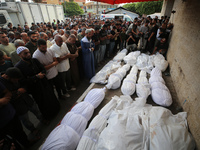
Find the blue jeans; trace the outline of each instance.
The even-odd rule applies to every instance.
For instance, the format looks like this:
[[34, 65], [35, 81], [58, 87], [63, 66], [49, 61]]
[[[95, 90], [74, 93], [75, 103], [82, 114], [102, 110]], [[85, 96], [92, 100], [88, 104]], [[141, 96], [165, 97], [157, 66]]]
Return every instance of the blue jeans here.
[[100, 62], [101, 61], [105, 58], [104, 57], [106, 50], [106, 45], [100, 45], [100, 54], [99, 52], [100, 56], [99, 54], [100, 58]]

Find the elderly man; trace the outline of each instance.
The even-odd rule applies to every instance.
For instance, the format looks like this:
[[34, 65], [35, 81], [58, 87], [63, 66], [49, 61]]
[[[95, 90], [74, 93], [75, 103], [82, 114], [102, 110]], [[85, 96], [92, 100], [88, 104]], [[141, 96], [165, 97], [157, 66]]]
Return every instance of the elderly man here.
[[52, 89], [54, 84], [56, 88], [56, 90], [58, 94], [59, 99], [65, 99], [65, 95], [64, 97], [61, 93], [61, 85], [58, 76], [58, 72], [56, 68], [56, 66], [58, 63], [57, 59], [56, 58], [52, 52], [48, 49], [47, 48], [47, 44], [45, 40], [43, 39], [39, 39], [37, 43], [38, 47], [38, 49], [34, 52], [33, 57], [34, 58], [35, 58], [43, 65], [47, 72], [46, 71], [46, 76], [48, 80], [52, 86]]
[[9, 43], [13, 41], [12, 40], [14, 39], [14, 32], [13, 31], [9, 31], [8, 33]]
[[1, 42], [0, 46], [0, 50], [2, 50], [3, 51], [5, 56], [4, 55], [5, 59], [6, 60], [11, 60], [10, 54], [14, 51], [16, 50], [16, 49], [13, 43], [9, 43], [9, 40], [6, 34], [2, 32], [0, 32], [0, 42]]
[[14, 43], [15, 40], [20, 39], [21, 39], [21, 33], [17, 31], [17, 32], [14, 33], [14, 39], [10, 42], [13, 43]]
[[71, 31], [70, 29], [70, 34], [75, 34], [73, 35], [77, 36], [77, 31], [73, 29]]
[[31, 58], [31, 55], [29, 49], [25, 47], [21, 46], [17, 48], [17, 54], [20, 56], [21, 60], [14, 66], [18, 68], [19, 68], [23, 75], [23, 78], [21, 79], [21, 83], [23, 87], [26, 87], [27, 91], [27, 92], [31, 94], [38, 105], [39, 108], [44, 118], [49, 120], [58, 113], [60, 106], [58, 101], [51, 86], [45, 76], [46, 72], [45, 68], [43, 66], [37, 59], [33, 58]]
[[[70, 52], [67, 47], [65, 43], [63, 43], [62, 37], [58, 35], [55, 38], [55, 44], [51, 46], [50, 50], [51, 50], [57, 59], [59, 63], [56, 67], [58, 71], [59, 76], [61, 80], [62, 86], [62, 90], [63, 94], [67, 97], [71, 97], [70, 96], [67, 92], [68, 89], [68, 91], [71, 90], [76, 90], [76, 89], [71, 87], [71, 76], [70, 69], [69, 58], [73, 59], [79, 56], [77, 51], [75, 54], [70, 54]], [[67, 87], [67, 90], [66, 89]]]
[[59, 30], [59, 35], [63, 36], [62, 35], [64, 34], [64, 30], [62, 29]]
[[[69, 60], [71, 73], [72, 81], [74, 86], [77, 86], [78, 85], [80, 81], [79, 70], [78, 65], [77, 58], [73, 58]], [[70, 35], [66, 42], [68, 48], [71, 54], [75, 54], [78, 50], [78, 49], [75, 44], [76, 42], [76, 36], [72, 34], [73, 35]]]
[[81, 40], [85, 35], [86, 28], [82, 28], [82, 31], [78, 34], [77, 39], [78, 37], [78, 41], [82, 41]]
[[[11, 58], [13, 65], [14, 65], [22, 59], [18, 56], [16, 51], [15, 51], [11, 53]], [[18, 39], [16, 40], [15, 40], [14, 44], [16, 48], [16, 49], [20, 46], [25, 46], [25, 45], [24, 41], [23, 41], [19, 39]]]
[[48, 39], [48, 37], [46, 33], [42, 32], [40, 34], [40, 38], [45, 40], [47, 44], [47, 48], [49, 48], [53, 45]]
[[91, 39], [93, 34], [92, 35], [92, 30], [88, 29], [87, 29], [85, 33], [86, 33], [86, 35], [81, 41], [82, 52], [83, 62], [84, 73], [86, 77], [86, 78], [91, 79], [95, 74], [94, 58], [93, 54], [94, 48], [94, 44]]
[[24, 42], [25, 44], [28, 43], [29, 39], [29, 38], [26, 32], [22, 32], [21, 34], [21, 38]]

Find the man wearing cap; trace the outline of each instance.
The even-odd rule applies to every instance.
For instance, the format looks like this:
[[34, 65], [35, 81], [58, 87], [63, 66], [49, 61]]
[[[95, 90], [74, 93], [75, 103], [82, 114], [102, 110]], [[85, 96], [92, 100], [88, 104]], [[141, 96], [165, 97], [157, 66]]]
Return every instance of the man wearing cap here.
[[23, 75], [23, 77], [20, 82], [21, 82], [22, 86], [26, 87], [27, 91], [27, 92], [31, 94], [38, 105], [41, 112], [44, 118], [49, 120], [50, 119], [58, 112], [60, 107], [57, 99], [51, 86], [47, 80], [46, 76], [45, 78], [46, 71], [44, 67], [37, 59], [33, 58], [31, 58], [31, 55], [29, 49], [25, 47], [21, 46], [17, 48], [17, 53], [21, 58], [21, 60], [14, 66], [18, 68], [19, 68]]
[[31, 54], [31, 57], [37, 48], [37, 33], [34, 31], [30, 31], [29, 30], [28, 35], [30, 39], [28, 43], [26, 43], [25, 48], [26, 46], [29, 50]]

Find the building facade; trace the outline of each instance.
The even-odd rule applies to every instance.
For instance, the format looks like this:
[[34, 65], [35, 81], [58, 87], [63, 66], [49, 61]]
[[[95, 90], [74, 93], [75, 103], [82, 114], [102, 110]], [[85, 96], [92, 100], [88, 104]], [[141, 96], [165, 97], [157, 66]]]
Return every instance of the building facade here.
[[[86, 1], [85, 5], [84, 5], [87, 12], [88, 13], [95, 14], [93, 15], [98, 14], [102, 14], [102, 12], [104, 12], [112, 10], [117, 8], [119, 6], [117, 5], [111, 5], [106, 3], [98, 2], [98, 5], [97, 2], [90, 1]], [[97, 6], [98, 8], [98, 13], [97, 10]]]

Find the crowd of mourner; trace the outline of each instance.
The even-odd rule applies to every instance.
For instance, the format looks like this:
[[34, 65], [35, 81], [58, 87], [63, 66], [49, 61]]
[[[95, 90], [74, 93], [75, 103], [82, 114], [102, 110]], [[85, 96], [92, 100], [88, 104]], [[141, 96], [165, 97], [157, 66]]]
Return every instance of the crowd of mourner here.
[[[0, 73], [1, 71], [0, 81], [0, 147], [4, 147], [8, 145], [13, 149], [21, 149], [21, 147], [29, 147], [36, 141], [40, 139], [40, 135], [33, 122], [28, 115], [28, 111], [31, 111], [42, 124], [49, 125], [50, 121], [59, 111], [62, 100], [67, 100], [70, 96], [70, 91], [75, 91], [82, 79], [91, 79], [95, 74], [95, 70], [102, 66], [106, 60], [110, 59], [119, 51], [126, 48], [129, 52], [139, 50], [150, 55], [158, 52], [162, 54], [166, 57], [166, 53], [168, 48], [168, 38], [173, 26], [167, 17], [155, 18], [148, 17], [146, 18], [135, 18], [133, 22], [128, 22], [121, 20], [109, 20], [85, 19], [75, 18], [71, 20], [67, 20], [60, 22], [59, 20], [46, 23], [33, 23], [30, 27], [26, 22], [24, 26], [13, 26], [11, 22], [5, 27], [0, 27]], [[35, 136], [30, 141], [23, 130], [22, 124]], [[17, 142], [13, 142], [9, 143], [10, 139]]]

